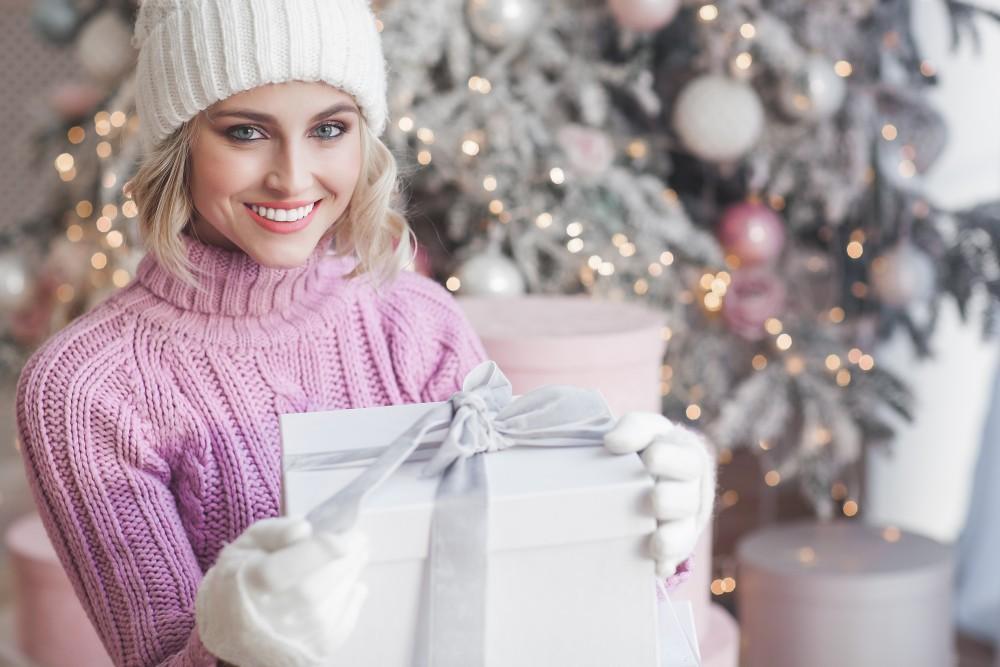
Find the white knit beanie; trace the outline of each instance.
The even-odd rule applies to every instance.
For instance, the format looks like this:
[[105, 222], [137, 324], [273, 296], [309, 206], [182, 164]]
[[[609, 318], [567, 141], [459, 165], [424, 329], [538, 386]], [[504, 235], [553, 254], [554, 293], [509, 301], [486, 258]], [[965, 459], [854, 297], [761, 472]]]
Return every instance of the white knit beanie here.
[[140, 51], [136, 71], [136, 103], [142, 146], [147, 153], [198, 112], [229, 96], [261, 85], [296, 80], [326, 82], [352, 95], [376, 136], [383, 134], [387, 120], [386, 67], [375, 19], [367, 0], [143, 0], [138, 12], [132, 43]]

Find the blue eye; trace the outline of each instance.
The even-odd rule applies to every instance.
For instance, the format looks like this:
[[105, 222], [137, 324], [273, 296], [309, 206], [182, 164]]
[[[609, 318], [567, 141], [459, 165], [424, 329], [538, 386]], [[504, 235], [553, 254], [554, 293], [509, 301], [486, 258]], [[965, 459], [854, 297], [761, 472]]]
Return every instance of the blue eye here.
[[233, 139], [240, 142], [247, 142], [254, 141], [253, 137], [243, 136], [236, 136], [236, 132], [242, 131], [259, 132], [257, 128], [247, 125], [242, 126], [237, 126], [232, 128], [227, 131], [227, 135]]
[[320, 134], [320, 138], [327, 139], [336, 139], [346, 133], [346, 127], [339, 123], [324, 123], [317, 127], [317, 131], [326, 127], [337, 129], [337, 134], [333, 135], [327, 134]]

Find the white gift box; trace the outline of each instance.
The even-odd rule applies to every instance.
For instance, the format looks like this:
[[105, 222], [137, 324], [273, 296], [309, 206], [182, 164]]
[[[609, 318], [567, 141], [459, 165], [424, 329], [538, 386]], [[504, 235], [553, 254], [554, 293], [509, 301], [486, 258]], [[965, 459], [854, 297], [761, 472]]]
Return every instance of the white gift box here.
[[[647, 540], [656, 523], [644, 506], [653, 484], [638, 456], [614, 456], [600, 447], [535, 448], [516, 447], [484, 455], [489, 488], [488, 555], [485, 656], [487, 666], [654, 667], [660, 663], [653, 561], [647, 555]], [[420, 477], [424, 459], [420, 457], [403, 464], [365, 503], [357, 526], [370, 538], [371, 558], [363, 578], [370, 591], [356, 628], [337, 659], [347, 666], [407, 667], [416, 664], [426, 590], [426, 568], [432, 512], [439, 478]], [[281, 431], [285, 456], [387, 446], [437, 403], [281, 415]], [[285, 470], [283, 482], [283, 514], [301, 517], [351, 481], [366, 467], [367, 462], [325, 470]]]

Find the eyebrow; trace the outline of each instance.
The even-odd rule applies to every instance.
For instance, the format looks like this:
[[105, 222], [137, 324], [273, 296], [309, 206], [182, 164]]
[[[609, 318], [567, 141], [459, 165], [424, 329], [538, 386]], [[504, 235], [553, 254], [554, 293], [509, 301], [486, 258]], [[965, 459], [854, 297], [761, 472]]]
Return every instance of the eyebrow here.
[[[243, 117], [263, 123], [273, 123], [277, 121], [273, 116], [266, 114], [249, 110], [239, 109], [233, 110], [224, 110], [210, 115], [212, 119], [224, 117]], [[316, 121], [339, 112], [348, 111], [358, 114], [358, 110], [355, 105], [348, 103], [340, 103], [320, 112], [313, 116], [310, 122]]]

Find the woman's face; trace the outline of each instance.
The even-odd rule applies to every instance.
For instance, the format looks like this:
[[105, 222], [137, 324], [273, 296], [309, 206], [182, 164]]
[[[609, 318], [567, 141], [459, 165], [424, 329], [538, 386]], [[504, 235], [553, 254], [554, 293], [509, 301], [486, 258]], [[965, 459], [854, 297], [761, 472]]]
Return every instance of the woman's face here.
[[196, 236], [204, 242], [230, 249], [240, 249], [262, 265], [275, 268], [291, 268], [303, 264], [348, 205], [361, 171], [360, 116], [351, 96], [323, 82], [293, 81], [257, 87], [222, 100], [203, 111], [191, 150], [190, 193], [195, 207], [191, 225]]

